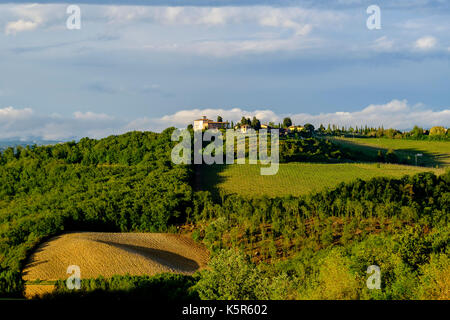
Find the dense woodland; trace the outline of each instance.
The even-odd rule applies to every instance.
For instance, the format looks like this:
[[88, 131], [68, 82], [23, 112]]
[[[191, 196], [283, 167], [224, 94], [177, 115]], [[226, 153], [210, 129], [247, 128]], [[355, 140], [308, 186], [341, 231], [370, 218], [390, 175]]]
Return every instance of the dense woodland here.
[[[448, 298], [449, 251], [450, 171], [441, 176], [425, 173], [400, 179], [378, 178], [367, 181], [360, 180], [312, 195], [300, 197], [246, 199], [237, 195], [222, 195], [220, 200], [214, 200], [209, 192], [194, 191], [192, 187], [193, 168], [188, 166], [174, 166], [170, 160], [170, 152], [175, 143], [170, 141], [172, 129], [168, 129], [160, 134], [133, 132], [100, 140], [84, 139], [77, 143], [72, 142], [51, 146], [10, 148], [1, 153], [0, 161], [0, 296], [21, 296], [24, 284], [20, 275], [27, 256], [37, 244], [53, 235], [70, 230], [109, 231], [161, 231], [165, 232], [190, 231], [195, 239], [204, 243], [211, 251], [210, 268], [192, 277], [161, 276], [157, 277], [119, 277], [112, 279], [82, 280], [84, 290], [76, 294], [93, 297], [123, 293], [130, 290], [141, 296], [157, 290], [167, 295], [166, 289], [178, 284], [190, 298], [215, 299], [403, 299], [420, 298], [429, 299]], [[308, 161], [314, 158], [344, 160], [345, 152], [325, 140], [300, 139], [298, 143], [286, 140], [280, 155], [287, 161]], [[366, 289], [367, 267], [374, 264], [380, 266], [382, 273], [382, 290]], [[57, 293], [62, 296], [70, 295], [60, 282]]]

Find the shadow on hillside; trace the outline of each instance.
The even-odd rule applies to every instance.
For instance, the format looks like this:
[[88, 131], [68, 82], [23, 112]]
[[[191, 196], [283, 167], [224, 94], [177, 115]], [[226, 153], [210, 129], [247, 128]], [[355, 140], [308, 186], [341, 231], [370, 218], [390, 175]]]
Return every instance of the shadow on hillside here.
[[96, 240], [97, 242], [102, 243], [133, 253], [137, 254], [145, 258], [159, 263], [172, 269], [176, 272], [188, 273], [192, 273], [199, 269], [199, 266], [197, 262], [193, 260], [177, 254], [167, 251], [151, 248], [134, 245], [126, 244], [119, 243], [110, 241]]
[[225, 181], [225, 178], [220, 174], [225, 170], [226, 164], [217, 164], [211, 165], [204, 164], [200, 165], [195, 165], [195, 178], [194, 185], [196, 191], [210, 191], [214, 200], [219, 202], [221, 199], [220, 190], [219, 185]]
[[[172, 252], [151, 248], [134, 245], [118, 243], [111, 241], [95, 240], [95, 241], [121, 249], [141, 256], [147, 259], [158, 263], [171, 269], [175, 272], [186, 273], [193, 273], [200, 268], [199, 264], [193, 260]], [[38, 261], [35, 258], [37, 253], [44, 251], [48, 246], [48, 242], [58, 239], [62, 236], [55, 236], [40, 244], [35, 250], [31, 252], [26, 262], [22, 272], [22, 277], [28, 276], [29, 272], [27, 271], [39, 265], [49, 262], [48, 260]]]
[[28, 275], [28, 271], [25, 270], [27, 270], [37, 266], [41, 264], [46, 263], [49, 261], [47, 260], [41, 261], [37, 261], [36, 259], [36, 255], [40, 252], [44, 251], [45, 248], [49, 246], [48, 243], [51, 240], [60, 238], [60, 236], [55, 236], [53, 237], [47, 237], [41, 242], [34, 247], [34, 249], [30, 250], [27, 255], [27, 258], [25, 259], [21, 269], [22, 269], [22, 277]]
[[[393, 150], [398, 158], [400, 164], [416, 165], [416, 154], [423, 154], [417, 157], [417, 166], [431, 167], [450, 165], [445, 161], [450, 155], [448, 154], [440, 154], [427, 152], [413, 148], [401, 148]], [[340, 145], [354, 152], [358, 152], [361, 157], [361, 160], [368, 161], [378, 161], [377, 155], [380, 150], [385, 153], [389, 150], [385, 148], [373, 146], [363, 145], [353, 141], [336, 139], [331, 139], [332, 142]]]

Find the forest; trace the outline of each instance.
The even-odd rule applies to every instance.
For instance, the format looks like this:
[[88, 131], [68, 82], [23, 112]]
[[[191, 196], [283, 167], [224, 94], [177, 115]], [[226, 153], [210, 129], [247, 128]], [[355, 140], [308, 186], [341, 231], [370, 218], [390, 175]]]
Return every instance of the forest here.
[[[79, 141], [46, 146], [8, 148], [0, 156], [0, 297], [22, 297], [24, 286], [21, 273], [27, 257], [37, 245], [51, 236], [69, 231], [101, 231], [190, 232], [195, 240], [204, 243], [212, 253], [209, 268], [191, 277], [119, 277], [112, 279], [83, 279], [83, 290], [76, 294], [88, 297], [123, 295], [127, 290], [139, 293], [161, 290], [177, 282], [190, 298], [213, 299], [436, 299], [448, 297], [449, 251], [450, 171], [438, 177], [432, 173], [422, 173], [401, 178], [375, 178], [368, 181], [359, 180], [313, 194], [299, 197], [256, 198], [250, 199], [232, 194], [222, 194], [220, 199], [214, 199], [208, 191], [195, 191], [193, 187], [194, 166], [173, 165], [169, 157], [174, 143], [170, 140], [172, 127], [159, 134], [148, 132], [132, 132], [99, 140], [85, 138]], [[286, 159], [295, 156], [295, 161], [304, 161], [298, 154], [325, 159], [344, 152], [329, 142], [302, 139], [299, 143], [288, 141], [280, 156]], [[367, 268], [371, 265], [379, 265], [383, 273], [381, 290], [370, 290], [366, 288]], [[60, 282], [56, 295], [71, 296]]]

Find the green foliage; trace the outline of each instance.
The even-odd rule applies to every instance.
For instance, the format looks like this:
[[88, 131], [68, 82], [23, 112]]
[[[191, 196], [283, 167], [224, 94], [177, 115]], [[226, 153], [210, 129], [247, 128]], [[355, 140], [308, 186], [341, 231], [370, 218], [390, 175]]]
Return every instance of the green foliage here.
[[[193, 192], [190, 185], [193, 181], [192, 167], [171, 165], [171, 128], [159, 134], [134, 132], [97, 141], [85, 138], [80, 141], [42, 147], [23, 147], [5, 149], [0, 158], [0, 296], [21, 296], [23, 289], [21, 271], [27, 256], [36, 245], [51, 236], [70, 230], [119, 231], [174, 231], [176, 226], [187, 222], [194, 225], [193, 237], [207, 245], [213, 255], [208, 268], [195, 276], [165, 275], [154, 277], [125, 276], [84, 280], [80, 291], [68, 292], [63, 281], [58, 281], [56, 294], [46, 298], [63, 298], [77, 295], [82, 298], [102, 297], [172, 299], [188, 298], [225, 299], [448, 299], [449, 269], [448, 263], [450, 195], [450, 171], [439, 176], [429, 172], [400, 178], [378, 177], [368, 180], [354, 179], [314, 194], [270, 198], [265, 195], [251, 198], [222, 192], [217, 200], [208, 192]], [[295, 159], [332, 162], [350, 157], [352, 153], [347, 153], [329, 141], [294, 137], [282, 141], [282, 156], [286, 162]], [[365, 284], [367, 267], [374, 264], [381, 267], [382, 283], [380, 290], [368, 290]], [[250, 180], [254, 188], [263, 189], [263, 184], [256, 180]], [[376, 169], [386, 175], [390, 167], [383, 165]], [[317, 178], [307, 183], [318, 183]]]
[[330, 140], [311, 138], [288, 138], [280, 141], [280, 163], [299, 161], [306, 162], [336, 162], [345, 159], [355, 158], [358, 156], [348, 153], [344, 153], [339, 146], [335, 145]]
[[172, 128], [158, 134], [146, 132], [132, 132], [119, 136], [112, 136], [98, 141], [85, 138], [78, 143], [68, 143], [51, 146], [18, 148], [15, 155], [11, 149], [3, 154], [0, 172], [0, 295], [20, 295], [23, 287], [19, 274], [28, 253], [41, 241], [50, 236], [69, 230], [120, 231], [168, 231], [172, 225], [184, 222], [186, 218], [186, 209], [192, 204], [191, 169], [185, 166], [173, 166], [170, 160], [170, 154], [173, 143], [170, 139]]
[[287, 117], [283, 119], [283, 127], [286, 128], [290, 126], [292, 126], [292, 120], [288, 117]]
[[398, 242], [400, 256], [404, 262], [413, 268], [417, 268], [427, 262], [432, 251], [431, 241], [424, 232], [423, 229], [418, 226], [414, 228], [406, 228], [406, 232], [401, 236]]
[[398, 158], [394, 150], [390, 149], [386, 152], [385, 159], [385, 161], [389, 163], [398, 163]]
[[[450, 176], [450, 172], [437, 177], [431, 173], [423, 173], [398, 179], [381, 177], [366, 181], [358, 180], [352, 183], [341, 184], [337, 188], [302, 197], [268, 198], [246, 198], [235, 195], [223, 195], [220, 206], [204, 194], [194, 198], [195, 208], [192, 215], [205, 244], [216, 254], [210, 265], [213, 271], [205, 272], [200, 281], [200, 297], [211, 299], [226, 299], [233, 298], [250, 299], [263, 298], [259, 294], [263, 289], [257, 289], [261, 281], [270, 284], [277, 279], [284, 279], [278, 286], [283, 289], [279, 297], [301, 299], [414, 299], [425, 297], [441, 297], [449, 285], [444, 271], [447, 265], [443, 262], [430, 261], [430, 257], [448, 252], [449, 239], [448, 222], [450, 208], [448, 198]], [[370, 290], [366, 287], [367, 269], [371, 264], [381, 267], [381, 290]], [[233, 248], [240, 248], [251, 254], [254, 261], [264, 261], [257, 266], [236, 254]], [[223, 253], [220, 249], [231, 248], [231, 252]], [[431, 262], [438, 266], [429, 266]]]
[[78, 299], [100, 299], [132, 300], [136, 299], [156, 301], [174, 301], [195, 300], [199, 299], [197, 292], [192, 288], [198, 280], [198, 276], [192, 276], [177, 274], [164, 273], [153, 276], [132, 276], [128, 275], [122, 276], [114, 276], [108, 279], [101, 277], [94, 279], [81, 279], [81, 288], [78, 290], [69, 290], [66, 285], [65, 281], [61, 280], [56, 282], [54, 292], [45, 295], [36, 299], [53, 300], [72, 299], [76, 297]]
[[447, 253], [435, 254], [431, 255], [430, 263], [422, 266], [422, 273], [420, 286], [418, 288], [419, 294], [418, 298], [423, 299], [450, 300], [450, 260], [448, 252]]
[[228, 251], [221, 251], [209, 264], [210, 270], [204, 272], [201, 279], [196, 285], [196, 289], [202, 299], [226, 299], [224, 300], [237, 299], [241, 300], [248, 299], [257, 299], [258, 285], [260, 277], [255, 266], [248, 262], [242, 253], [230, 250]]
[[244, 300], [267, 299], [286, 299], [289, 291], [289, 280], [286, 274], [280, 273], [274, 276], [270, 276], [267, 272], [258, 267], [250, 261], [248, 256], [237, 250], [222, 250], [210, 261], [208, 270], [203, 271], [200, 279], [194, 288], [198, 293], [201, 299], [214, 300]]

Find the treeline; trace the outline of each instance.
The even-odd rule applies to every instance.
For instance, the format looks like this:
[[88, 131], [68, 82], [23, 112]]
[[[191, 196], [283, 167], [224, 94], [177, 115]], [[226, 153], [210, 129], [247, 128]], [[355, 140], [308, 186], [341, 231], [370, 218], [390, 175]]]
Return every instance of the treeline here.
[[349, 149], [345, 149], [338, 145], [333, 143], [327, 139], [307, 138], [301, 139], [293, 138], [280, 139], [280, 163], [295, 162], [334, 162], [348, 160], [356, 160], [359, 158], [359, 154]]
[[[350, 148], [346, 148], [338, 143], [333, 143], [332, 140], [313, 137], [308, 137], [304, 134], [300, 132], [296, 132], [286, 136], [282, 136], [279, 140], [279, 159], [280, 163], [297, 162], [333, 162], [379, 160], [377, 159], [368, 158], [360, 153]], [[249, 156], [251, 139], [246, 139], [245, 152], [245, 157]], [[222, 142], [223, 144], [222, 153], [223, 158], [226, 153], [226, 135], [222, 135]], [[270, 156], [271, 150], [271, 138], [268, 134], [267, 148], [267, 152]], [[207, 148], [209, 144], [214, 144], [214, 142], [206, 141], [202, 141], [202, 152]], [[238, 149], [235, 143], [234, 150], [234, 156], [237, 157]], [[397, 159], [387, 157], [392, 163], [396, 163]], [[259, 151], [259, 145], [252, 145], [253, 149]], [[255, 133], [256, 136], [259, 140], [259, 133]]]
[[117, 275], [110, 278], [81, 279], [81, 288], [76, 290], [71, 290], [67, 288], [66, 281], [62, 280], [57, 281], [53, 292], [37, 298], [47, 300], [57, 300], [72, 299], [75, 297], [80, 300], [103, 299], [108, 299], [108, 301], [121, 300], [119, 301], [136, 300], [159, 301], [163, 302], [172, 301], [199, 300], [199, 294], [191, 288], [198, 282], [198, 275], [193, 276], [178, 274], [164, 273], [153, 276], [145, 275], [146, 276]]
[[[450, 140], [450, 129], [442, 126], [435, 126], [429, 129], [424, 129], [416, 125], [411, 131], [403, 131], [393, 128], [386, 129], [382, 126], [376, 127], [366, 126], [339, 126], [335, 124], [329, 124], [325, 127], [322, 123], [317, 129], [310, 122], [303, 125], [295, 125], [290, 117], [285, 117], [282, 123], [275, 124], [274, 122], [265, 123], [265, 128], [285, 129], [287, 135], [303, 137], [309, 138], [315, 135], [345, 136], [360, 137], [384, 137], [392, 139], [434, 140]], [[247, 126], [256, 130], [260, 130], [263, 125], [260, 120], [255, 117], [251, 119], [243, 116], [240, 122], [235, 123], [231, 122], [231, 128], [237, 127]], [[218, 120], [222, 121], [222, 117], [218, 116]]]
[[412, 130], [403, 132], [399, 130], [391, 128], [386, 129], [382, 126], [378, 127], [367, 127], [369, 126], [360, 127], [356, 126], [355, 128], [342, 126], [330, 125], [326, 128], [322, 125], [316, 130], [316, 134], [323, 135], [340, 136], [359, 137], [380, 138], [382, 137], [392, 139], [430, 140], [450, 140], [450, 130], [441, 126], [435, 126], [428, 130], [426, 130], [418, 126], [414, 126]]
[[174, 144], [170, 140], [172, 129], [168, 129], [161, 134], [133, 132], [100, 140], [83, 139], [78, 143], [68, 143], [50, 146], [8, 149], [1, 155], [0, 176], [0, 265], [0, 296], [21, 296], [23, 288], [21, 272], [26, 256], [41, 241], [50, 236], [69, 230], [116, 231], [141, 231], [160, 232], [175, 231], [175, 225], [185, 222], [186, 210], [192, 203], [191, 168], [184, 166], [174, 166], [170, 160], [170, 152]]

